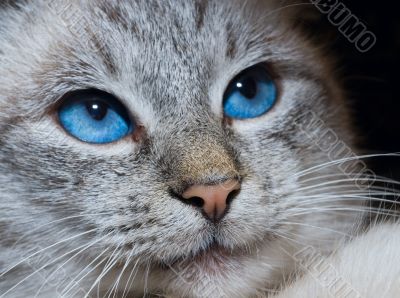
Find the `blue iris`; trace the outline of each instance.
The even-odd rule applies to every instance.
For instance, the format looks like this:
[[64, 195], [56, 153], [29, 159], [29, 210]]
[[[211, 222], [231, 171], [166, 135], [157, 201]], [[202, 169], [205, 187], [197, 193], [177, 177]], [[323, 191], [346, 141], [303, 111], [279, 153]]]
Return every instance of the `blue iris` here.
[[265, 67], [261, 65], [257, 65], [246, 70], [237, 76], [230, 84], [225, 93], [223, 106], [225, 115], [231, 118], [238, 119], [246, 119], [259, 117], [269, 111], [274, 105], [277, 99], [277, 88], [274, 82], [271, 78]]
[[133, 125], [130, 120], [126, 109], [113, 97], [106, 93], [91, 91], [83, 91], [76, 94], [66, 100], [59, 110], [58, 114], [60, 123], [68, 133], [80, 140], [88, 143], [101, 144], [114, 142], [122, 138], [131, 133], [133, 129]]

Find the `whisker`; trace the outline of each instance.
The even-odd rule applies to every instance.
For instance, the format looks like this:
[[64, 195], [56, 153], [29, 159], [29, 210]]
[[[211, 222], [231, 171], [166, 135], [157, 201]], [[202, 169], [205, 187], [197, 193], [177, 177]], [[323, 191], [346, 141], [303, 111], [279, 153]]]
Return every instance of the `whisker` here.
[[308, 224], [296, 222], [287, 222], [286, 220], [285, 224], [301, 226], [312, 228], [313, 228], [330, 232], [341, 235], [341, 236], [345, 236], [347, 237], [352, 236], [348, 234], [343, 232], [334, 230], [329, 228], [316, 226]]
[[[134, 251], [132, 250], [124, 265], [124, 266], [121, 271], [119, 275], [113, 288], [115, 289], [115, 291], [113, 297], [114, 298], [116, 298], [115, 297], [117, 293], [119, 284], [122, 277], [127, 267], [129, 266], [134, 253]], [[111, 290], [111, 292], [110, 295], [112, 292]]]
[[[139, 262], [140, 259], [138, 259], [133, 267], [129, 276], [127, 280], [126, 286], [125, 286], [123, 291], [122, 298], [125, 298], [129, 293], [128, 288], [131, 288], [137, 274], [139, 270], [138, 266]], [[137, 270], [135, 269], [138, 268]]]
[[101, 212], [103, 213], [92, 214], [88, 214], [76, 215], [67, 217], [60, 219], [54, 220], [42, 225], [35, 228], [26, 233], [19, 238], [18, 239], [14, 245], [15, 246], [24, 238], [29, 235], [32, 235], [32, 233], [41, 229], [47, 226], [55, 224], [66, 220], [80, 218], [80, 217], [89, 216], [98, 216], [106, 214], [111, 214], [107, 212]]
[[[313, 185], [310, 185], [305, 187], [301, 187], [296, 190], [299, 192], [304, 191], [316, 188], [320, 188], [319, 187], [332, 185], [347, 182], [349, 182], [350, 181], [347, 179], [337, 179], [339, 180], [327, 181]], [[357, 181], [369, 181], [371, 180], [365, 179], [357, 179]], [[353, 179], [351, 182], [355, 182]]]
[[150, 262], [147, 262], [145, 273], [144, 291], [144, 297], [146, 297], [148, 293], [148, 280], [150, 273]]
[[109, 251], [105, 249], [94, 259], [84, 268], [80, 271], [78, 275], [73, 278], [64, 288], [62, 292], [63, 296], [64, 296], [72, 290], [74, 286], [74, 284], [77, 285], [91, 273], [95, 270], [105, 261], [110, 257], [107, 256], [102, 259], [94, 266], [80, 278], [77, 280], [75, 280], [99, 259], [102, 258], [100, 257]]
[[386, 153], [384, 154], [376, 154], [362, 155], [350, 157], [343, 158], [331, 161], [308, 168], [304, 170], [298, 172], [293, 175], [293, 177], [298, 178], [317, 171], [318, 170], [343, 163], [350, 161], [360, 160], [378, 157], [399, 157], [400, 155], [399, 153]]
[[[336, 202], [345, 202], [357, 200], [355, 201], [361, 201], [366, 203], [371, 202], [378, 202], [396, 204], [400, 204], [400, 202], [389, 199], [385, 199], [380, 197], [373, 197], [381, 194], [376, 192], [373, 196], [367, 193], [322, 193], [324, 194], [317, 195], [297, 196], [296, 199], [300, 200], [296, 204], [302, 204], [307, 203], [314, 204], [328, 202], [332, 202], [333, 199]], [[387, 197], [398, 196], [398, 194], [389, 194], [381, 193], [383, 197]]]
[[105, 253], [109, 251], [107, 249], [103, 251], [93, 260], [84, 268], [80, 271], [78, 275], [73, 278], [70, 282], [70, 283], [65, 286], [62, 292], [63, 297], [64, 296], [71, 291], [75, 285], [79, 285], [79, 283], [91, 273], [95, 270], [105, 261], [109, 258], [108, 256], [104, 258], [100, 261], [87, 272], [82, 276], [79, 280], [75, 281], [78, 277], [94, 264], [97, 260], [101, 258], [101, 256], [105, 254]]
[[72, 260], [89, 248], [106, 238], [109, 235], [105, 235], [99, 239], [97, 239], [93, 241], [88, 244], [84, 245], [78, 248], [83, 248], [80, 250], [71, 257], [66, 261], [55, 269], [54, 271], [50, 273], [43, 283], [43, 284], [39, 289], [35, 296], [36, 297], [38, 297], [39, 294], [47, 282], [48, 282], [49, 278]]
[[[300, 242], [287, 236], [286, 237], [286, 232], [280, 231], [274, 231], [274, 235], [280, 238], [282, 238], [290, 241], [291, 242], [295, 242], [297, 244], [304, 245], [305, 243]], [[281, 248], [282, 250], [282, 247]]]
[[302, 2], [304, 3], [300, 3], [290, 4], [286, 5], [273, 10], [267, 13], [266, 16], [268, 16], [275, 13], [279, 12], [286, 9], [301, 6], [313, 6], [314, 4], [307, 2]]
[[81, 233], [77, 235], [72, 236], [62, 240], [45, 248], [41, 249], [33, 254], [23, 259], [16, 264], [9, 268], [7, 270], [0, 274], [0, 277], [2, 277], [10, 271], [19, 265], [25, 262], [31, 258], [41, 253], [58, 245], [69, 241], [77, 238], [91, 233], [96, 231], [97, 230], [96, 228], [85, 232]]
[[118, 261], [119, 256], [117, 252], [119, 249], [121, 245], [120, 243], [115, 249], [109, 258], [102, 271], [84, 297], [84, 298], [88, 298], [90, 296], [88, 296], [91, 292], [96, 286], [97, 285], [99, 290], [99, 284], [101, 280], [113, 267]]
[[365, 215], [369, 214], [382, 215], [386, 215], [390, 216], [399, 217], [400, 216], [398, 212], [392, 211], [394, 212], [389, 212], [390, 210], [386, 211], [382, 211], [382, 209], [374, 208], [348, 208], [333, 206], [334, 207], [324, 208], [310, 208], [302, 210], [299, 208], [296, 212], [291, 214], [293, 216], [298, 216], [302, 215], [302, 216], [310, 214], [334, 212], [336, 214], [347, 215], [344, 213], [338, 213], [338, 211], [343, 211], [347, 212], [348, 215], [351, 211], [351, 214], [353, 217], [354, 213], [365, 213]]
[[36, 274], [43, 269], [59, 260], [77, 250], [81, 249], [83, 246], [76, 248], [54, 259], [42, 266], [38, 269], [24, 278], [15, 285], [13, 286], [2, 295], [4, 296], [16, 288], [28, 279]]
[[[305, 179], [301, 179], [299, 182], [302, 184], [308, 184], [315, 181], [321, 180], [325, 181], [328, 179], [336, 177], [344, 177], [341, 179], [348, 179], [349, 182], [353, 182], [358, 180], [359, 175], [355, 177], [349, 177], [349, 174], [343, 173], [331, 173], [333, 174], [328, 174], [320, 175], [312, 177]], [[381, 176], [375, 176], [367, 174], [362, 174], [361, 177], [365, 179], [376, 181], [378, 178], [387, 182], [390, 183], [396, 182], [396, 180]]]

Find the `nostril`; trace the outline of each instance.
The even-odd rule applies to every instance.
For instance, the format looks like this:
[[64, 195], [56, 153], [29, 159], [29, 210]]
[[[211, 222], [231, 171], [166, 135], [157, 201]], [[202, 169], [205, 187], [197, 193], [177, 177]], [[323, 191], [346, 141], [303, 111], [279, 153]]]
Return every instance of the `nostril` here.
[[234, 189], [236, 190], [232, 190], [228, 195], [226, 201], [226, 205], [229, 206], [230, 206], [231, 203], [239, 193], [240, 191], [240, 189]]
[[188, 205], [191, 205], [195, 207], [201, 208], [203, 207], [205, 203], [203, 199], [197, 196], [192, 197], [188, 199], [186, 199], [181, 196], [177, 194], [173, 191], [170, 191], [170, 195], [175, 198], [184, 203]]
[[188, 203], [196, 207], [202, 208], [203, 207], [205, 202], [204, 201], [202, 198], [198, 197], [193, 197], [189, 199], [188, 198]]

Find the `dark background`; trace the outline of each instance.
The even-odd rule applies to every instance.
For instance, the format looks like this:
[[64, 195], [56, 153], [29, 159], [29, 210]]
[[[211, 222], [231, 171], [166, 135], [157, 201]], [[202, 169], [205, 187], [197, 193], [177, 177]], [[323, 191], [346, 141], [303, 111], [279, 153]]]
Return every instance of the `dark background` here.
[[[355, 45], [342, 36], [337, 27], [329, 23], [327, 17], [315, 9], [320, 16], [311, 29], [319, 39], [325, 39], [330, 42], [331, 49], [339, 58], [340, 71], [344, 76], [345, 87], [349, 94], [355, 117], [355, 122], [361, 135], [365, 138], [360, 146], [372, 153], [385, 153], [400, 152], [400, 30], [400, 7], [398, 1], [384, 1], [380, 2], [365, 0], [347, 0], [343, 2], [367, 27], [371, 31], [377, 36], [377, 44], [369, 51], [363, 54], [357, 50]], [[399, 157], [383, 157], [370, 159], [368, 163], [375, 172], [400, 180], [400, 154]]]

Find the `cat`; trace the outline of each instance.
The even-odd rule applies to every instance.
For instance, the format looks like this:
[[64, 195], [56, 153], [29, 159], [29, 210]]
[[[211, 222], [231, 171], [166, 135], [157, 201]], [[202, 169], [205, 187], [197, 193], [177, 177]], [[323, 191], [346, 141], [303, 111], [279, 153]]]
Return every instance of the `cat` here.
[[91, 297], [95, 296], [232, 297], [262, 297], [275, 293], [284, 284], [302, 275], [296, 256], [309, 247], [324, 259], [352, 239], [367, 223], [369, 185], [373, 175], [359, 161], [358, 136], [351, 122], [351, 114], [333, 59], [319, 46], [310, 41], [298, 25], [302, 7], [292, 1], [258, 0], [249, 1], [229, 0], [108, 1], [104, 0], [13, 0], [0, 3], [0, 297]]

